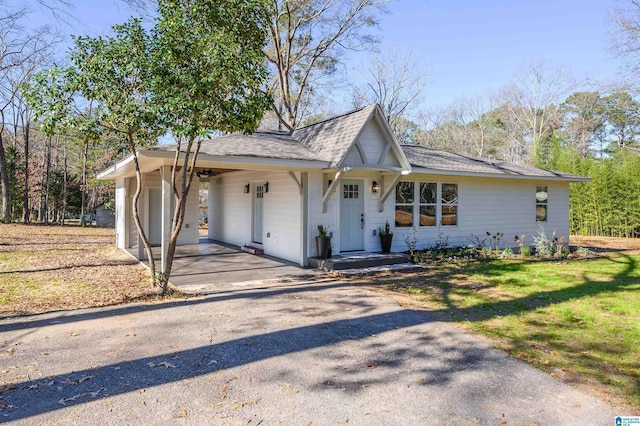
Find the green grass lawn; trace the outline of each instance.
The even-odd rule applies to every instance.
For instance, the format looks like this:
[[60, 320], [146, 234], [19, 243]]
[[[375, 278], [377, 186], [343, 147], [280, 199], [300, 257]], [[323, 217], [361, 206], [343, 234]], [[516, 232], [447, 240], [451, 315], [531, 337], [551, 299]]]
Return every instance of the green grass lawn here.
[[627, 404], [640, 411], [640, 268], [640, 255], [618, 253], [595, 259], [564, 262], [537, 262], [521, 259], [481, 261], [462, 264], [435, 266], [426, 272], [395, 279], [379, 279], [388, 289], [410, 295], [434, 311], [438, 318], [458, 323], [493, 340], [495, 344], [517, 357], [540, 368], [565, 381], [593, 391], [603, 398], [623, 406]]

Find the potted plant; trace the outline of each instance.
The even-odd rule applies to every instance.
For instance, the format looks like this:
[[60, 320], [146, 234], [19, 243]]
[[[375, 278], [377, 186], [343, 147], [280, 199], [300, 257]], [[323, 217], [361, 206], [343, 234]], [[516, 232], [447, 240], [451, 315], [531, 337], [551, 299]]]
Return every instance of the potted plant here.
[[318, 230], [318, 236], [315, 237], [316, 246], [317, 254], [318, 258], [331, 258], [331, 237], [328, 233], [328, 227], [320, 224], [317, 228]]
[[384, 228], [379, 228], [379, 233], [381, 248], [382, 253], [390, 253], [393, 236], [393, 232], [391, 234], [389, 221], [387, 220], [385, 224]]

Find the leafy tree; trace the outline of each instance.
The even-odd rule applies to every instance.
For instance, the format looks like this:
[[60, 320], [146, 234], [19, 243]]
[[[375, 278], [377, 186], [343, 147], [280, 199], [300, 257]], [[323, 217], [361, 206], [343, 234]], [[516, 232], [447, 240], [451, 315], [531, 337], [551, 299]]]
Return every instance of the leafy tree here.
[[[264, 64], [264, 50], [268, 15], [265, 0], [228, 0], [213, 2], [202, 0], [183, 1], [163, 0], [158, 3], [159, 14], [152, 29], [146, 32], [139, 20], [133, 19], [124, 24], [113, 27], [113, 35], [108, 37], [77, 37], [71, 53], [72, 66], [64, 72], [53, 72], [51, 76], [64, 75], [64, 84], [59, 86], [52, 80], [37, 89], [51, 99], [40, 113], [46, 126], [53, 128], [69, 118], [67, 89], [76, 90], [87, 100], [97, 102], [96, 114], [81, 123], [87, 132], [92, 129], [99, 130], [110, 137], [117, 147], [125, 147], [132, 155], [136, 170], [137, 184], [133, 199], [133, 218], [150, 264], [152, 285], [159, 286], [164, 294], [167, 290], [178, 236], [183, 224], [187, 198], [195, 173], [195, 166], [202, 138], [214, 132], [254, 131], [270, 101], [262, 89], [268, 76]], [[165, 260], [158, 273], [154, 256], [139, 218], [138, 207], [142, 187], [138, 155], [139, 147], [155, 143], [158, 137], [167, 131], [176, 138], [175, 155], [171, 177], [171, 184], [176, 207]]]
[[612, 152], [621, 149], [637, 146], [640, 135], [640, 104], [627, 92], [615, 92], [603, 98], [600, 106], [599, 111], [603, 119], [606, 123], [607, 138], [610, 143], [607, 151]]
[[602, 115], [602, 100], [599, 92], [577, 92], [570, 95], [561, 106], [561, 110], [564, 130], [564, 134], [568, 142], [584, 157], [591, 153], [602, 139], [605, 128], [605, 121]]
[[266, 2], [262, 0], [224, 0], [213, 3], [205, 0], [182, 1], [176, 0], [160, 0], [159, 5], [160, 17], [154, 30], [153, 72], [152, 99], [160, 108], [161, 117], [168, 130], [176, 137], [176, 151], [172, 171], [172, 183], [176, 204], [165, 264], [159, 278], [159, 284], [166, 293], [178, 236], [184, 220], [186, 200], [194, 178], [196, 161], [202, 138], [210, 135], [214, 130], [254, 132], [271, 101], [261, 89], [267, 80], [267, 71], [264, 67], [264, 49], [268, 16]]

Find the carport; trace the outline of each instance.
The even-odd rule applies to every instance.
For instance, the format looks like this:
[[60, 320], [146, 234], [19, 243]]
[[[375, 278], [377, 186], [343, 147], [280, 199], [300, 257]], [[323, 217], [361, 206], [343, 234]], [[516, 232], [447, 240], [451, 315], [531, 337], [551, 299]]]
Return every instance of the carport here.
[[[220, 290], [228, 287], [254, 284], [259, 281], [266, 282], [285, 282], [293, 280], [302, 280], [324, 272], [315, 269], [303, 268], [294, 263], [264, 255], [255, 255], [244, 252], [237, 246], [209, 239], [205, 237], [200, 237], [199, 244], [177, 246], [170, 281], [175, 286], [186, 292], [192, 291], [203, 292]], [[154, 256], [158, 266], [161, 247], [153, 247]], [[135, 257], [137, 249], [127, 250], [131, 255]], [[146, 265], [147, 261], [143, 259], [142, 263]]]

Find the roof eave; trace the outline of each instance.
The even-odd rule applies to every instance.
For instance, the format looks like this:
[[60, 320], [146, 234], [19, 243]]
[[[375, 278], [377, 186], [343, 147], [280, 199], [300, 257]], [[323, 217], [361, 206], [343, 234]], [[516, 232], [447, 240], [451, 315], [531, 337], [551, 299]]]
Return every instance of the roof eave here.
[[[221, 155], [217, 156], [204, 153], [199, 153], [196, 165], [198, 167], [218, 167], [223, 168], [227, 165], [234, 169], [263, 170], [281, 170], [290, 171], [321, 170], [330, 166], [326, 161], [298, 159], [284, 159], [268, 158], [253, 156], [225, 156]], [[135, 175], [135, 169], [132, 169], [133, 155], [131, 155], [101, 172], [97, 179], [110, 180], [123, 177], [129, 177]], [[175, 151], [151, 150], [139, 150], [138, 157], [141, 165], [145, 162], [144, 158], [155, 160], [153, 165], [172, 165], [175, 155]]]
[[411, 174], [421, 174], [442, 175], [453, 176], [476, 177], [493, 178], [510, 179], [533, 180], [547, 180], [573, 182], [591, 182], [592, 178], [581, 176], [544, 176], [536, 175], [514, 174], [492, 173], [474, 172], [450, 170], [434, 169], [414, 166]]

